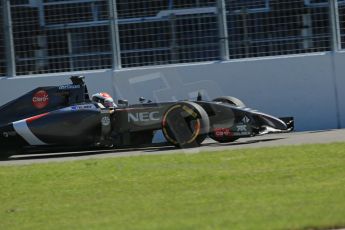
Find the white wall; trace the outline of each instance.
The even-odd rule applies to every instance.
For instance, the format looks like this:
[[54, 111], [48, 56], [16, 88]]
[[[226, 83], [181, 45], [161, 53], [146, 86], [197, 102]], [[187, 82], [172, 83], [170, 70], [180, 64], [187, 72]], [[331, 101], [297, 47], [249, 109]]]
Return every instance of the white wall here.
[[345, 52], [341, 52], [343, 53], [339, 53], [335, 54], [334, 59], [334, 77], [337, 91], [336, 91], [339, 103], [338, 102], [339, 109], [339, 113], [340, 123], [341, 127], [345, 128]]
[[[218, 96], [229, 95], [237, 97], [244, 101], [248, 106], [276, 116], [295, 116], [297, 130], [312, 130], [337, 128], [339, 123], [345, 128], [345, 78], [343, 74], [345, 70], [345, 53], [321, 53], [305, 56], [298, 56], [258, 59], [253, 59], [225, 62], [150, 68], [142, 68], [112, 72], [113, 71], [98, 71], [85, 74], [90, 94], [100, 91], [107, 91], [113, 94], [115, 98], [122, 98], [127, 99], [132, 103], [136, 103], [141, 95], [155, 101], [176, 100], [196, 97], [197, 92], [201, 91], [205, 99], [212, 99]], [[41, 76], [14, 78], [6, 78], [0, 79], [0, 105], [38, 86], [67, 84], [69, 75], [64, 74], [58, 74], [51, 76]]]
[[[248, 107], [255, 108], [263, 112], [278, 116], [294, 116], [296, 120], [296, 126], [297, 130], [333, 129], [338, 127], [337, 107], [334, 80], [337, 77], [339, 95], [342, 118], [345, 114], [345, 107], [343, 98], [345, 98], [345, 79], [341, 76], [345, 69], [344, 63], [345, 53], [339, 53], [334, 58], [330, 52], [305, 56], [300, 56], [258, 59], [252, 59], [220, 63], [189, 65], [174, 67], [128, 70], [114, 73], [114, 87], [118, 88], [118, 95], [124, 98], [128, 98], [131, 102], [135, 102], [139, 96], [143, 96], [160, 101], [176, 99], [183, 99], [192, 97], [196, 95], [196, 91], [201, 90], [208, 100], [223, 95], [229, 95], [237, 97], [244, 101]], [[345, 126], [344, 118], [341, 125]]]

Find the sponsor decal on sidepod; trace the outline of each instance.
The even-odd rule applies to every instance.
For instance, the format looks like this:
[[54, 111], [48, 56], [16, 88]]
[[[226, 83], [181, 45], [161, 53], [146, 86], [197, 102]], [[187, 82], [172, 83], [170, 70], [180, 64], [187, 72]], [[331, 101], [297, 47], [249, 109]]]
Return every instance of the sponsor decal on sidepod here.
[[151, 112], [142, 112], [132, 113], [128, 113], [128, 122], [134, 121], [132, 122], [137, 122], [141, 121], [142, 122], [155, 121], [160, 120], [159, 112], [158, 111], [155, 111]]
[[47, 92], [43, 90], [39, 90], [41, 91], [36, 92], [33, 97], [32, 99], [32, 103], [37, 109], [41, 109], [47, 106], [49, 102], [49, 96]]

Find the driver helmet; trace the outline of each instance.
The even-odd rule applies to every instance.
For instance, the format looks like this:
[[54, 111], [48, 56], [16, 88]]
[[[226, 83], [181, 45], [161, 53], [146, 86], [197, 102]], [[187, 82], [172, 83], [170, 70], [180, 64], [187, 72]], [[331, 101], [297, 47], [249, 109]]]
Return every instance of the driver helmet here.
[[104, 92], [100, 92], [92, 95], [92, 101], [94, 102], [101, 103], [104, 107], [109, 108], [115, 108], [117, 107], [113, 99], [108, 93]]

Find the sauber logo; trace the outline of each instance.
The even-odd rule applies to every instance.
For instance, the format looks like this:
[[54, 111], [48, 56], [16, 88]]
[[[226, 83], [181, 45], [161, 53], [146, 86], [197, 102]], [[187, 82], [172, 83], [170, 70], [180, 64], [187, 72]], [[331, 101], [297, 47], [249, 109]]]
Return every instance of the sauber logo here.
[[155, 121], [160, 120], [160, 116], [158, 111], [155, 111], [151, 112], [144, 112], [132, 113], [128, 113], [128, 122], [134, 121], [132, 122], [137, 122], [141, 121], [142, 122]]
[[107, 126], [110, 125], [110, 121], [111, 122], [109, 117], [102, 117], [101, 122], [103, 126]]
[[41, 109], [47, 106], [49, 102], [49, 96], [47, 92], [43, 90], [39, 90], [41, 91], [36, 92], [33, 97], [32, 99], [32, 103], [37, 109]]
[[240, 132], [247, 132], [248, 130], [247, 129], [247, 125], [237, 125], [237, 131]]

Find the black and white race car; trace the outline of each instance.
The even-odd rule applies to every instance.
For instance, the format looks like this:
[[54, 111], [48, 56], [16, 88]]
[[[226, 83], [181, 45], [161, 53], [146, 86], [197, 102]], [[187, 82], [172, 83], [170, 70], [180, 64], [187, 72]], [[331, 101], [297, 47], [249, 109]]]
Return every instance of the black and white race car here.
[[33, 149], [67, 148], [71, 147], [90, 148], [138, 146], [153, 144], [153, 137], [156, 132], [161, 130], [168, 144], [183, 148], [199, 146], [208, 137], [222, 143], [231, 142], [243, 137], [249, 137], [270, 132], [284, 132], [293, 130], [293, 118], [289, 117], [280, 119], [248, 108], [238, 99], [228, 96], [216, 98], [212, 101], [203, 101], [200, 94], [196, 101], [183, 101], [154, 103], [149, 101], [131, 105], [125, 100], [119, 100], [117, 106], [106, 106], [104, 102], [91, 100], [82, 76], [71, 76], [72, 84], [56, 86], [39, 87], [12, 101], [0, 107], [0, 158], [7, 158], [12, 155], [24, 153]]

